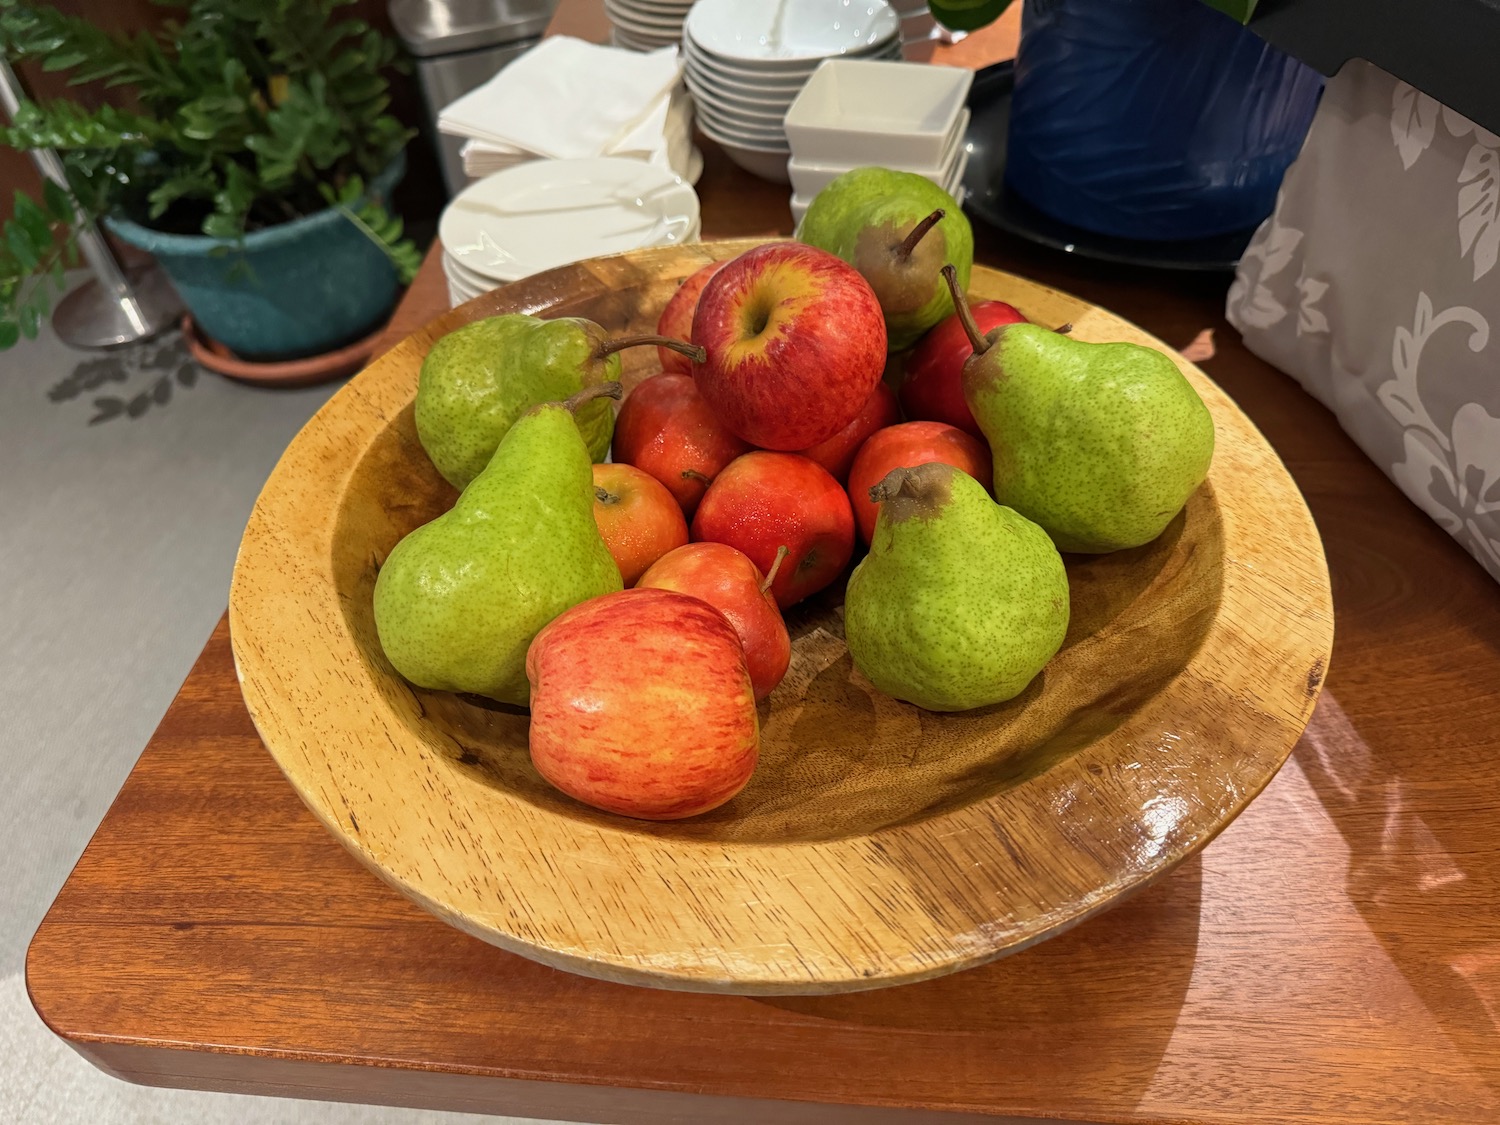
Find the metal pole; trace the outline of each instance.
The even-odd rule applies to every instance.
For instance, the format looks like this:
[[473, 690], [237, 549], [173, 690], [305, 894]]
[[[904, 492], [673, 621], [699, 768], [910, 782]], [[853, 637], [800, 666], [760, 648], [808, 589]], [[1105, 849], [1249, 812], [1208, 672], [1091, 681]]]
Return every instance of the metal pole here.
[[[154, 266], [135, 272], [134, 282], [127, 277], [91, 219], [75, 205], [76, 242], [95, 277], [96, 288], [75, 290], [58, 308], [54, 316], [54, 328], [65, 341], [80, 346], [101, 346], [129, 342], [155, 335], [177, 319], [181, 305]], [[0, 56], [0, 102], [9, 118], [14, 121], [25, 93], [8, 61]], [[51, 149], [32, 149], [29, 154], [43, 176], [71, 193], [60, 157]], [[69, 314], [63, 311], [69, 300], [73, 302]]]

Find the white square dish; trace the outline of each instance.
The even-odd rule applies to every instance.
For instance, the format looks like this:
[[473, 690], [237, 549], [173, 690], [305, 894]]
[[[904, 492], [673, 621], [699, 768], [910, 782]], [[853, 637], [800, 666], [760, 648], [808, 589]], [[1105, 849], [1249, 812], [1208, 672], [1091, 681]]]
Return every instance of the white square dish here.
[[914, 63], [866, 60], [830, 59], [821, 64], [786, 112], [786, 133], [794, 153], [824, 163], [876, 163], [889, 167], [921, 168], [941, 166], [948, 153], [949, 141], [958, 123], [973, 76], [968, 69]]
[[830, 162], [797, 154], [795, 147], [788, 169], [795, 192], [809, 199], [834, 179], [853, 168], [872, 164], [921, 175], [935, 183], [946, 187], [964, 154], [964, 136], [970, 117], [970, 110], [963, 109], [941, 163], [904, 168], [885, 159], [874, 158], [846, 163]]

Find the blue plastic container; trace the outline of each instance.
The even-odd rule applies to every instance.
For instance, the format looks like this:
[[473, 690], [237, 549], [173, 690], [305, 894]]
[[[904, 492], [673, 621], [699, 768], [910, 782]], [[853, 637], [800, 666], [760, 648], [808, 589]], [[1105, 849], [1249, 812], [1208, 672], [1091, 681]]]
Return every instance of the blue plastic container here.
[[[265, 360], [298, 358], [328, 352], [364, 337], [376, 329], [394, 305], [399, 289], [398, 275], [384, 251], [340, 213], [331, 209], [246, 235], [242, 244], [200, 235], [182, 235], [157, 231], [122, 218], [110, 218], [105, 225], [124, 241], [152, 253], [171, 280], [202, 331], [243, 358]], [[386, 200], [405, 170], [403, 154], [370, 183], [370, 195]]]
[[1252, 228], [1270, 214], [1285, 170], [1297, 154], [1309, 128], [1323, 83], [1318, 73], [1267, 44], [1232, 19], [1197, 0], [1026, 0], [1010, 121], [1005, 174], [1007, 185], [1031, 204], [1062, 222], [1113, 236], [1151, 241], [1200, 238]]

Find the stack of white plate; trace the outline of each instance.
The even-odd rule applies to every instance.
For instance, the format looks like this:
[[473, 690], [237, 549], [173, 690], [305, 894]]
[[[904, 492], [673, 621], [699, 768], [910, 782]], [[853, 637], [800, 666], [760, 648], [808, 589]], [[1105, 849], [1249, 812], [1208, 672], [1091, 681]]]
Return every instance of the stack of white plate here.
[[605, 0], [606, 13], [613, 26], [613, 38], [615, 45], [633, 50], [646, 51], [677, 44], [681, 37], [684, 20], [694, 0]]
[[693, 242], [700, 237], [699, 201], [692, 187], [668, 169], [636, 160], [604, 157], [569, 160], [537, 160], [502, 171], [470, 184], [444, 210], [438, 231], [444, 248], [442, 261], [454, 307], [507, 283], [571, 262], [645, 247]]
[[747, 3], [742, 0], [697, 0], [686, 17], [682, 39], [687, 84], [697, 104], [699, 128], [722, 146], [733, 161], [759, 177], [783, 183], [788, 181], [787, 161], [790, 154], [783, 123], [785, 112], [821, 62], [829, 58], [898, 59], [901, 51], [900, 18], [884, 0], [800, 0], [796, 3]]

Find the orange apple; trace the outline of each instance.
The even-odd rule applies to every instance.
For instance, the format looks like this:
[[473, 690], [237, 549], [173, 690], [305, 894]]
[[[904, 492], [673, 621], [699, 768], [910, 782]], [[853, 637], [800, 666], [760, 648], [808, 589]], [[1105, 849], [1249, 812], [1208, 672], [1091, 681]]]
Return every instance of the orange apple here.
[[817, 445], [802, 451], [802, 455], [818, 463], [842, 484], [846, 481], [856, 453], [863, 443], [878, 430], [897, 424], [900, 420], [900, 409], [895, 393], [882, 381], [852, 421], [832, 437]]
[[526, 669], [531, 688], [530, 755], [539, 773], [559, 790], [595, 808], [641, 819], [668, 820], [694, 816], [726, 803], [746, 785], [756, 765], [759, 747], [758, 719], [750, 675], [738, 634], [722, 613], [701, 599], [667, 589], [629, 590], [594, 598], [567, 610], [540, 631], [527, 650]]
[[859, 413], [882, 376], [886, 360], [886, 331], [881, 307], [870, 285], [853, 267], [828, 252], [794, 241], [761, 245], [732, 260], [709, 279], [699, 299], [691, 339], [707, 353], [692, 369], [701, 394], [726, 427], [750, 444], [771, 450], [802, 450], [831, 438]]
[[681, 509], [672, 494], [651, 475], [628, 464], [608, 463], [592, 465], [595, 493], [594, 515], [600, 532], [621, 573], [625, 586], [631, 586], [657, 559], [688, 542], [688, 529]]
[[[658, 335], [690, 341], [693, 321], [701, 292], [708, 281], [725, 263], [718, 261], [706, 265], [685, 279], [663, 309], [657, 328]], [[692, 369], [690, 360], [677, 352], [666, 348], [659, 348], [660, 360], [664, 372], [690, 374]]]
[[624, 399], [615, 425], [612, 456], [616, 461], [631, 464], [651, 474], [674, 495], [686, 516], [690, 519], [712, 479], [735, 458], [750, 450], [750, 446], [728, 430], [708, 407], [690, 376], [664, 373], [643, 381]]
[[787, 549], [781, 548], [769, 579], [746, 555], [730, 546], [710, 541], [682, 546], [661, 557], [638, 581], [637, 588], [671, 589], [700, 598], [722, 612], [735, 629], [744, 648], [756, 700], [763, 699], [778, 685], [789, 667], [791, 648], [789, 636], [776, 601], [768, 591]]
[[755, 450], [736, 459], [715, 478], [698, 509], [691, 528], [694, 540], [724, 543], [746, 554], [764, 573], [770, 571], [782, 546], [790, 550], [770, 587], [779, 606], [784, 609], [829, 585], [840, 575], [853, 553], [854, 519], [847, 495], [837, 481], [821, 466], [798, 454]]
[[989, 491], [992, 487], [991, 452], [985, 443], [955, 426], [929, 421], [913, 421], [886, 428], [872, 435], [858, 451], [848, 477], [848, 492], [863, 543], [871, 542], [879, 506], [869, 498], [869, 490], [894, 469], [936, 462], [952, 465], [973, 477]]

